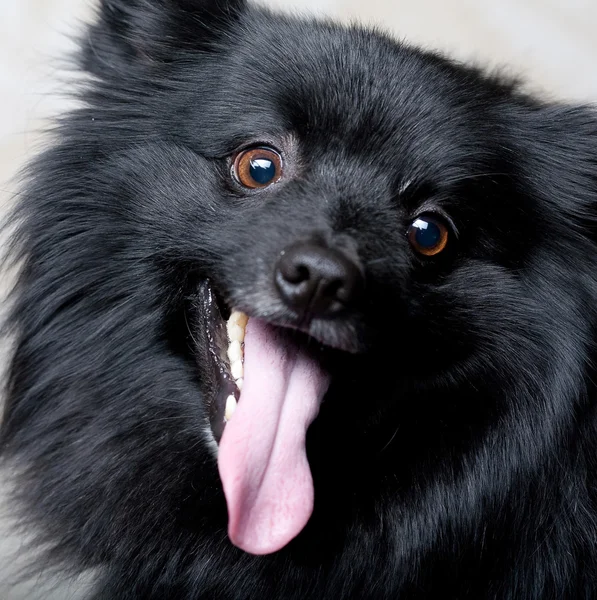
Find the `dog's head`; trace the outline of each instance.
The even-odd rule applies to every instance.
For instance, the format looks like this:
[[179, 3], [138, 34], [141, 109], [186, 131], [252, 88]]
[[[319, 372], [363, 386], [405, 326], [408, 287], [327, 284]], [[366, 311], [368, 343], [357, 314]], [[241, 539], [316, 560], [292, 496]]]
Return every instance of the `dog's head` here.
[[[375, 32], [277, 16], [241, 2], [103, 0], [100, 18], [84, 44], [83, 63], [96, 79], [83, 98], [87, 104], [64, 124], [62, 144], [43, 158], [24, 205], [22, 237], [27, 258], [17, 315], [23, 332], [12, 369], [13, 398], [7, 413], [8, 438], [18, 439], [21, 423], [36, 416], [27, 405], [46, 388], [43, 412], [57, 409], [72, 395], [90, 411], [110, 409], [101, 418], [102, 430], [140, 426], [165, 410], [176, 415], [162, 424], [169, 437], [190, 438], [209, 421], [208, 437], [220, 442], [219, 467], [228, 501], [231, 539], [250, 552], [266, 554], [282, 547], [303, 528], [313, 509], [313, 487], [306, 448], [324, 499], [367, 483], [375, 492], [387, 479], [414, 478], [423, 463], [426, 476], [456, 452], [471, 450], [499, 422], [517, 414], [527, 427], [533, 398], [546, 411], [569, 411], [571, 407], [552, 405], [545, 391], [551, 384], [573, 389], [582, 376], [578, 360], [589, 339], [592, 277], [586, 257], [595, 251], [588, 214], [594, 193], [593, 122], [585, 111], [543, 105], [528, 98], [512, 84], [395, 42]], [[42, 340], [55, 348], [32, 367]], [[195, 408], [179, 414], [175, 401]], [[194, 462], [185, 446], [185, 464]]]

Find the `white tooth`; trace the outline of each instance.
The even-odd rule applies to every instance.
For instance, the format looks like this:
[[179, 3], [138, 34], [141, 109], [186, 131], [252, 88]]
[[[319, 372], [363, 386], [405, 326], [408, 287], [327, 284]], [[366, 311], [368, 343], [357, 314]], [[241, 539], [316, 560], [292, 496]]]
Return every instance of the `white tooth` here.
[[243, 342], [245, 333], [244, 331], [249, 318], [246, 314], [239, 311], [233, 311], [227, 322], [227, 329], [229, 340]]
[[237, 318], [237, 324], [244, 329], [245, 329], [248, 322], [249, 318], [246, 314], [241, 312]]
[[243, 383], [244, 383], [244, 379], [242, 378], [240, 378], [235, 382], [238, 389], [242, 391]]
[[231, 342], [238, 341], [239, 343], [244, 341], [244, 333], [245, 335], [244, 329], [237, 324], [228, 322], [227, 327], [228, 337]]
[[231, 323], [235, 324], [239, 324], [243, 314], [239, 311], [233, 311], [230, 316], [228, 322]]
[[234, 413], [237, 407], [237, 402], [234, 396], [230, 395], [226, 400], [225, 415], [225, 421], [229, 421]]
[[232, 363], [231, 368], [231, 374], [233, 378], [233, 379], [237, 380], [243, 377], [244, 371], [243, 365], [241, 361], [239, 360], [237, 361]]
[[242, 361], [242, 354], [243, 356], [242, 350], [241, 343], [237, 340], [231, 342], [228, 348], [228, 357], [231, 364], [238, 361]]

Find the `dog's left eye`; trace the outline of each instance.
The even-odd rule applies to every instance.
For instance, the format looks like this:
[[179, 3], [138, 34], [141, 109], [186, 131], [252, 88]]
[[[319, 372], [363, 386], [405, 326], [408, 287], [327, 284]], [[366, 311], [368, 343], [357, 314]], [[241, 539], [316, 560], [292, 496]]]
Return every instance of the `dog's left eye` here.
[[237, 182], [246, 188], [255, 189], [264, 188], [277, 182], [282, 177], [282, 159], [279, 153], [272, 148], [266, 147], [258, 147], [245, 150], [238, 153], [233, 161], [232, 173]]
[[425, 256], [435, 256], [444, 250], [448, 244], [449, 236], [449, 227], [439, 218], [432, 215], [420, 215], [410, 226], [407, 234], [410, 243], [414, 250]]

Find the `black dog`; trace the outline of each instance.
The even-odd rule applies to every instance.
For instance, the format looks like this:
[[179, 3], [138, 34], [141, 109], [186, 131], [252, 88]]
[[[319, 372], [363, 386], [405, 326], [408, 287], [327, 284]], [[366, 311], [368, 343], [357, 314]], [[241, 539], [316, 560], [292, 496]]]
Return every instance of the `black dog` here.
[[12, 254], [22, 265], [11, 321], [16, 338], [2, 438], [4, 458], [19, 470], [17, 501], [49, 550], [46, 564], [99, 572], [93, 599], [104, 599], [580, 599], [597, 597], [597, 372], [597, 119], [589, 109], [543, 104], [512, 83], [400, 44], [376, 32], [278, 16], [236, 0], [103, 0], [99, 19], [85, 38], [80, 60], [92, 78], [81, 95], [85, 105], [61, 120], [54, 145], [33, 164], [13, 222], [18, 224]]

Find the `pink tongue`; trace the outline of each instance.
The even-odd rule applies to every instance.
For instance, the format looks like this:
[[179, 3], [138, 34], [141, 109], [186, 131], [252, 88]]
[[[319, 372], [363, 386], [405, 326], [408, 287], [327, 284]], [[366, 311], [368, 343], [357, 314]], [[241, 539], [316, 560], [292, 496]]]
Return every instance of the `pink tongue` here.
[[240, 548], [253, 554], [268, 554], [281, 549], [301, 531], [310, 517], [313, 507], [313, 483], [306, 455], [305, 440], [307, 429], [318, 413], [320, 402], [328, 387], [328, 376], [320, 367], [299, 345], [292, 342], [289, 335], [283, 335], [263, 321], [250, 319], [246, 329], [245, 346], [244, 384], [237, 409], [224, 431], [219, 447], [218, 466], [227, 502], [229, 519], [228, 532], [231, 541]]

